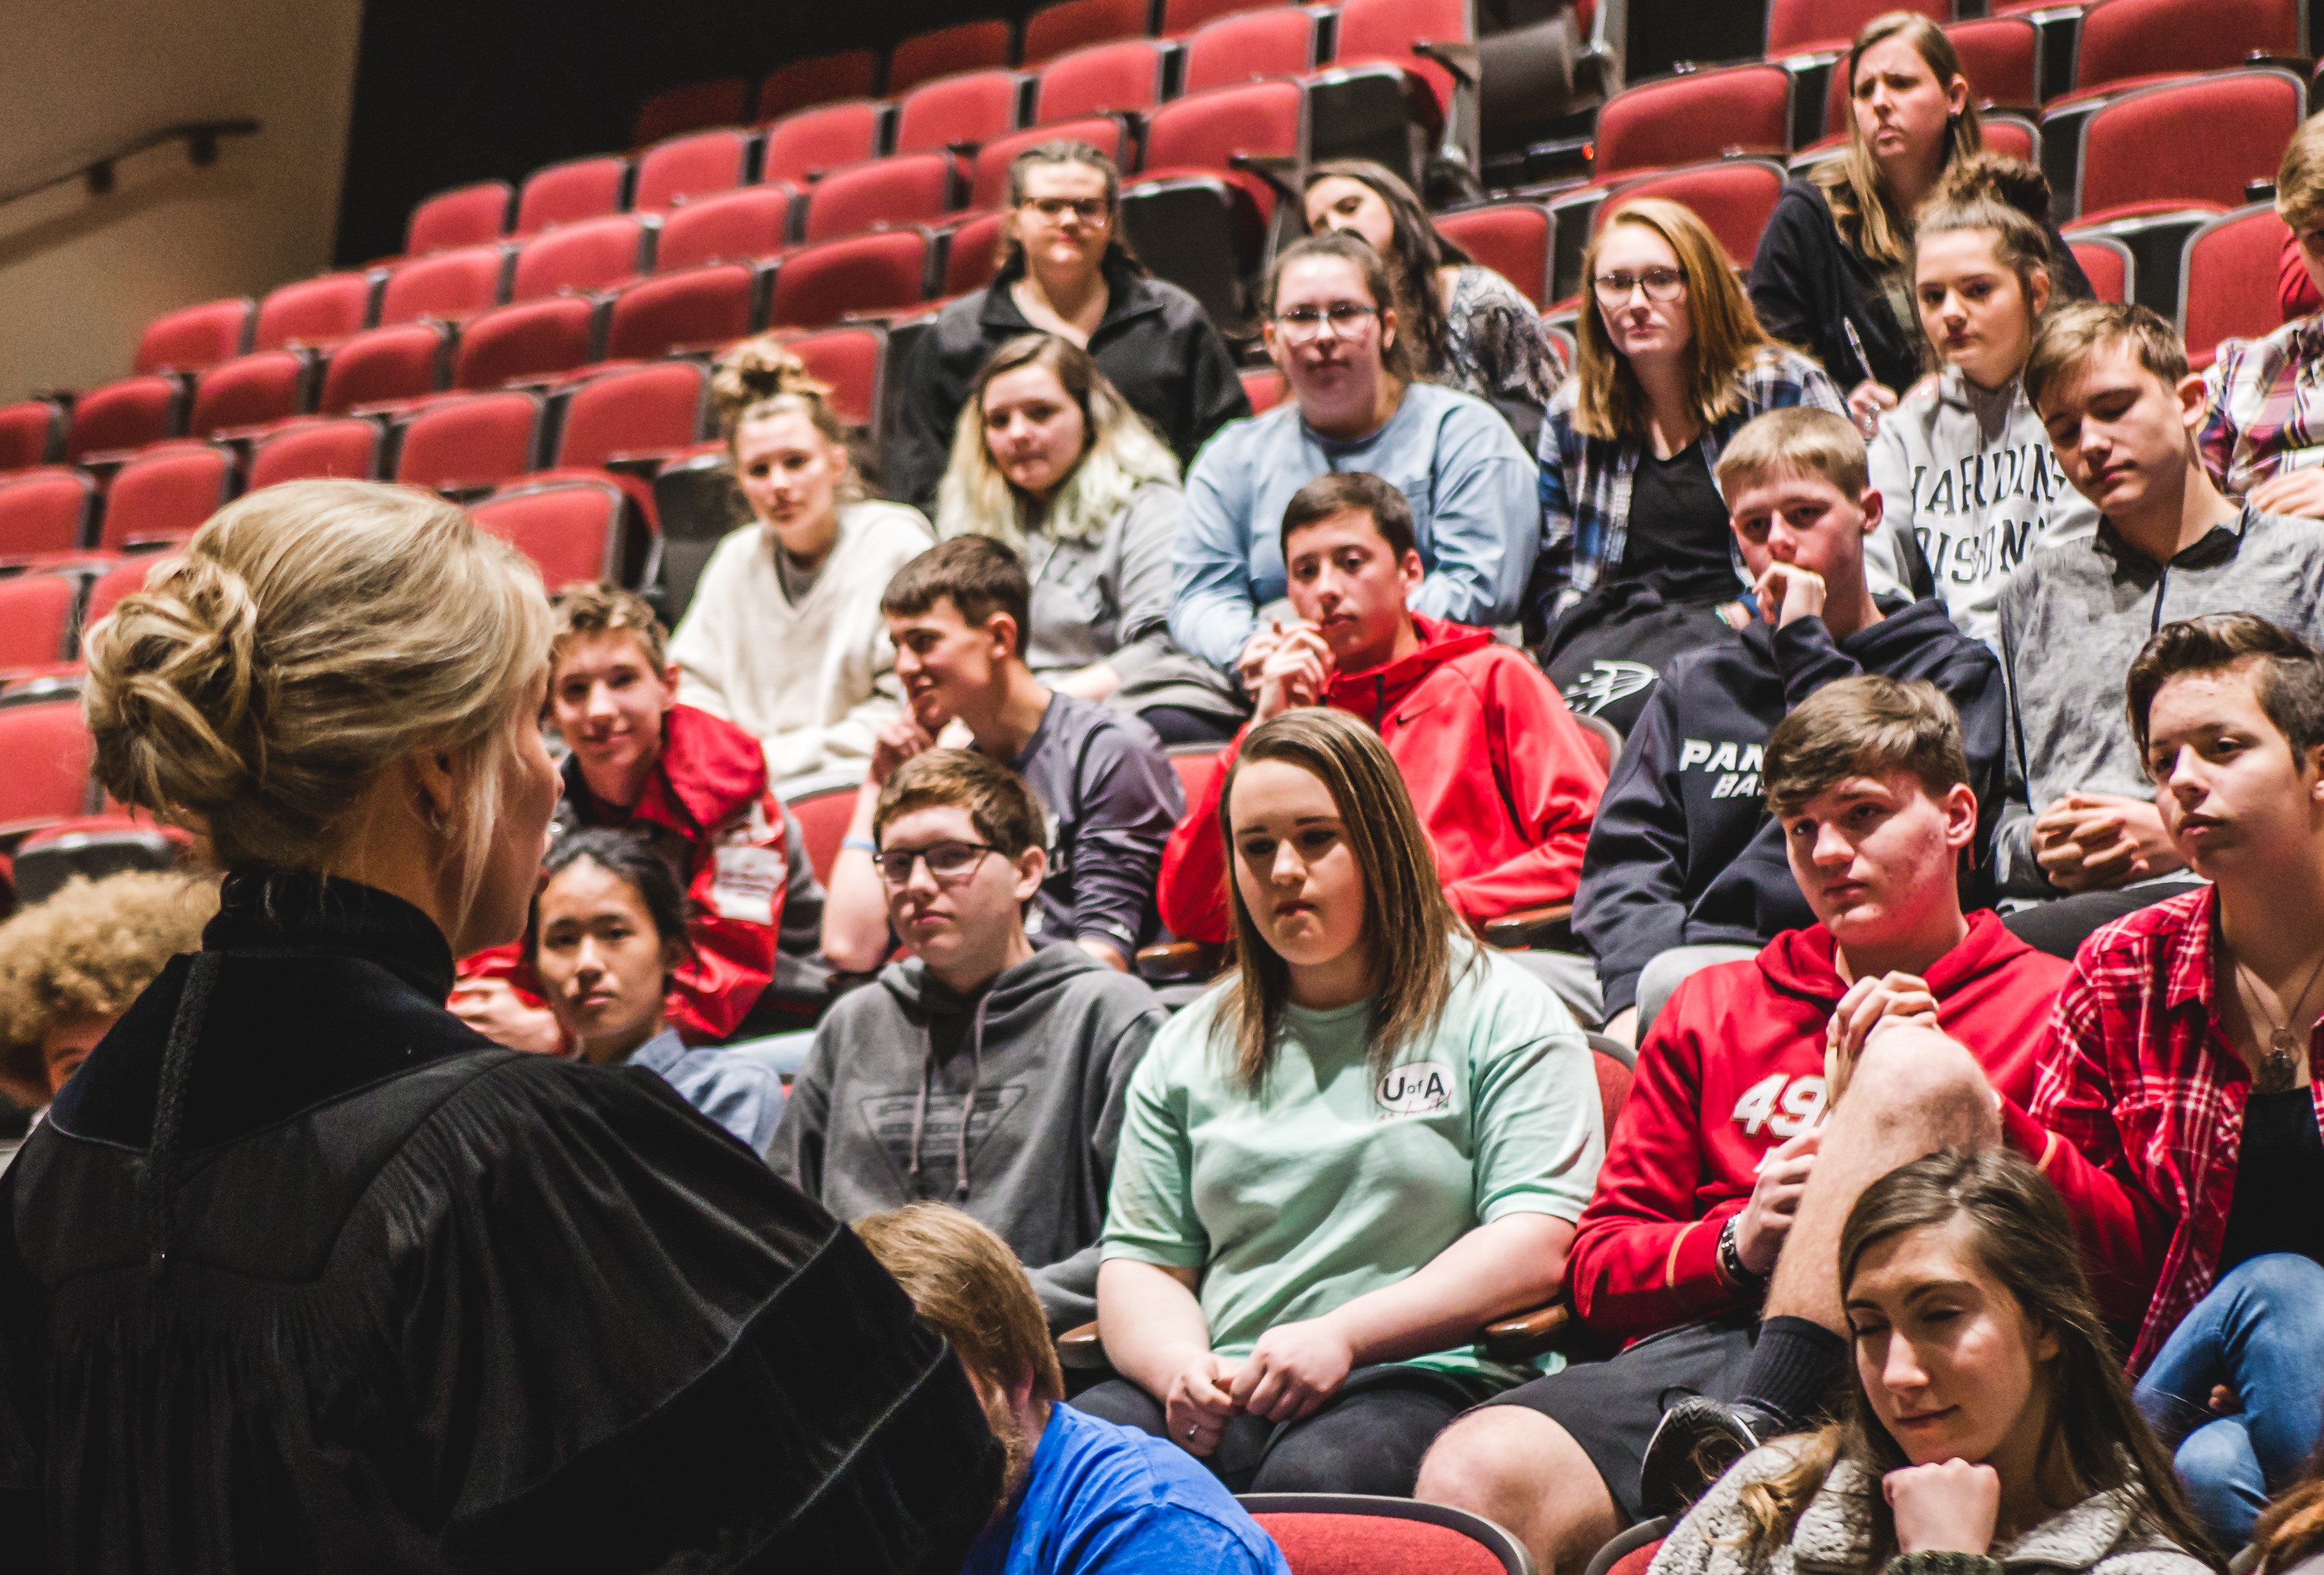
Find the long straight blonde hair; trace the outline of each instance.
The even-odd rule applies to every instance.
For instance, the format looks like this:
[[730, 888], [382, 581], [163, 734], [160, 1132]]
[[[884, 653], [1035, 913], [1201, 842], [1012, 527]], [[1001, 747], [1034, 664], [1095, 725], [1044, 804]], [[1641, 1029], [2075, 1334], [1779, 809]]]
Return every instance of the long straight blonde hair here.
[[1706, 427], [1735, 410], [1741, 401], [1738, 373], [1774, 343], [1764, 331], [1722, 246], [1699, 217], [1677, 202], [1658, 198], [1640, 198], [1619, 205], [1588, 248], [1583, 265], [1585, 300], [1576, 321], [1578, 393], [1572, 421], [1584, 435], [1606, 439], [1643, 438], [1651, 415], [1646, 396], [1627, 356], [1615, 346], [1594, 294], [1599, 254], [1617, 227], [1629, 224], [1656, 233], [1670, 247], [1679, 262], [1692, 327], [1688, 404]]

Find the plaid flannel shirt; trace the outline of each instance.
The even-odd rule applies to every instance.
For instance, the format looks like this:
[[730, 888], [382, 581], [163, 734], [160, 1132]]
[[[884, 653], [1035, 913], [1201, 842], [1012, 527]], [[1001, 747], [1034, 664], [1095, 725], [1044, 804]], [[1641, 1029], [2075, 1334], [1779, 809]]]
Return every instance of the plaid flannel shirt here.
[[[1600, 438], [1584, 436], [1572, 420], [1582, 381], [1578, 375], [1566, 378], [1549, 403], [1539, 441], [1539, 490], [1545, 527], [1532, 612], [1545, 622], [1556, 618], [1598, 585], [1609, 568], [1621, 564], [1626, 545], [1632, 484], [1644, 447], [1642, 438]], [[1715, 477], [1720, 448], [1749, 419], [1769, 410], [1805, 405], [1848, 415], [1844, 398], [1819, 364], [1794, 350], [1769, 345], [1737, 374], [1741, 397], [1737, 409], [1705, 428], [1702, 439], [1705, 462]]]
[[2110, 1318], [2139, 1327], [2129, 1366], [2144, 1371], [2172, 1331], [2214, 1285], [2233, 1193], [2251, 1077], [2221, 1030], [2215, 1011], [2214, 889], [2207, 884], [2107, 925], [2084, 944], [2058, 997], [2039, 1066], [2030, 1114], [2004, 1110], [2011, 1142], [2035, 1157], [2075, 1215], [2095, 1288]]
[[[2200, 456], [2213, 482], [2236, 498], [2286, 467], [2287, 459], [2324, 444], [2324, 312], [2292, 320], [2257, 338], [2224, 340], [2205, 376], [2207, 410], [2199, 438]], [[2310, 463], [2324, 462], [2320, 452]]]

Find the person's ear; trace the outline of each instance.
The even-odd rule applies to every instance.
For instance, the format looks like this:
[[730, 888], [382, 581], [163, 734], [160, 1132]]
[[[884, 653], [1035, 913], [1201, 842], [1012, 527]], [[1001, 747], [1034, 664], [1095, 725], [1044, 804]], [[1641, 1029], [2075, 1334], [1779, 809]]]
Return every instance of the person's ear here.
[[2048, 270], [2037, 267], [2031, 271], [2027, 280], [2026, 297], [2030, 327], [2032, 319], [2037, 319], [2046, 308], [2052, 293], [2052, 282]]
[[1978, 825], [1978, 804], [1974, 791], [1968, 784], [1955, 783], [1948, 789], [1940, 806], [1945, 815], [1945, 839], [1947, 845], [1957, 852], [1969, 845], [1975, 840]]
[[2032, 1353], [2036, 1364], [2045, 1364], [2055, 1360], [2061, 1355], [2061, 1346], [2055, 1330], [2044, 1324], [2037, 1331], [2033, 1342]]
[[1263, 345], [1268, 359], [1279, 370], [1287, 370], [1286, 351], [1279, 342], [1277, 325], [1271, 315], [1261, 321]]
[[2182, 424], [2190, 435], [2201, 426], [2208, 410], [2208, 394], [2203, 375], [2199, 373], [2190, 373], [2180, 379], [2175, 390], [2181, 408]]
[[1425, 567], [1416, 548], [1407, 548], [1398, 565], [1399, 576], [1404, 584], [1407, 595], [1416, 592], [1425, 579]]
[[1037, 844], [1025, 849], [1012, 862], [1014, 870], [1012, 891], [1015, 899], [1020, 904], [1030, 900], [1039, 892], [1047, 874], [1047, 856], [1045, 849]]
[[1381, 348], [1384, 355], [1395, 344], [1398, 323], [1397, 311], [1393, 305], [1381, 307], [1379, 314], [1381, 331]]
[[1958, 118], [1966, 113], [1971, 90], [1965, 76], [1956, 75], [1951, 79], [1947, 90], [1949, 116]]
[[406, 759], [414, 789], [414, 807], [423, 823], [440, 832], [450, 820], [458, 799], [460, 786], [450, 752], [428, 746], [412, 751]]
[[687, 956], [687, 948], [678, 937], [665, 937], [661, 947], [664, 969], [666, 973], [673, 972], [684, 963]]
[[1862, 534], [1868, 538], [1879, 528], [1885, 516], [1885, 498], [1877, 488], [1868, 485], [1858, 496], [1857, 504], [1863, 515]]
[[996, 612], [986, 619], [985, 627], [996, 660], [1005, 660], [1019, 652], [1019, 631], [1015, 616], [1004, 612]]
[[2302, 764], [2310, 776], [2309, 791], [2313, 801], [2324, 805], [2324, 744], [2316, 744], [2305, 751]]

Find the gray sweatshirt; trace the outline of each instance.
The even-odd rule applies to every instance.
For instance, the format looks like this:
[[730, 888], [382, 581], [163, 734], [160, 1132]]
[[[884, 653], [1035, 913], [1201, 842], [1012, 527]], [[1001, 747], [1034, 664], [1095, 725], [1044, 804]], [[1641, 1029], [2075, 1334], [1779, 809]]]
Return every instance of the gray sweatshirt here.
[[[931, 976], [917, 959], [887, 966], [874, 983], [844, 995], [824, 1018], [773, 1137], [770, 1165], [843, 1220], [927, 1199], [955, 1204], [1001, 1236], [1028, 1267], [1053, 1331], [1093, 1319], [1099, 1239], [1130, 1075], [1167, 1017], [1149, 988], [1070, 945], [1050, 945], [996, 978], [979, 998], [964, 999]], [[964, 1132], [962, 1115], [973, 1089], [974, 1105]]]
[[[1958, 628], [1989, 645], [1997, 644], [1998, 602], [2005, 579], [2041, 548], [2088, 539], [2097, 525], [2098, 511], [2070, 485], [2056, 460], [2041, 419], [2024, 398], [2017, 380], [1990, 393], [1969, 382], [1958, 368], [1948, 368], [1934, 387], [1910, 397], [1884, 418], [1869, 449], [1870, 479], [1884, 501], [1884, 526], [1866, 542], [1866, 572], [1875, 594], [1941, 596]], [[1926, 583], [1915, 587], [1910, 572], [1914, 548], [1929, 573]]]
[[2243, 612], [2266, 618], [2317, 646], [2324, 646], [2324, 524], [2245, 511], [2162, 566], [2132, 548], [2103, 520], [2089, 540], [2040, 550], [2003, 588], [1998, 609], [2002, 663], [2010, 707], [2010, 797], [1999, 831], [1998, 876], [2008, 892], [2031, 896], [2058, 896], [2033, 858], [2032, 819], [2059, 797], [2076, 790], [2151, 798], [2153, 793], [2125, 714], [2125, 678], [2133, 658], [2163, 623], [2209, 613]]

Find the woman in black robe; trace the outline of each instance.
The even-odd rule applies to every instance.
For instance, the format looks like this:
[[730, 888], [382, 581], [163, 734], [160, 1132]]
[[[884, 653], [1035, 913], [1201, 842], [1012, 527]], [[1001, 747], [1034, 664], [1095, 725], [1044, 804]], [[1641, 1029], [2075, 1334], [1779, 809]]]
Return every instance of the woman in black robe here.
[[203, 829], [229, 874], [199, 954], [176, 958], [88, 1058], [0, 1182], [0, 1560], [9, 1570], [195, 1571], [951, 1570], [993, 1506], [1001, 1457], [959, 1367], [854, 1237], [649, 1073], [500, 1051], [444, 1010], [456, 956], [521, 932], [557, 787], [537, 732], [549, 627], [537, 577], [522, 560], [433, 496], [364, 483], [301, 483], [264, 490], [221, 511], [173, 566], [92, 633], [87, 697], [100, 778], [117, 798]]

